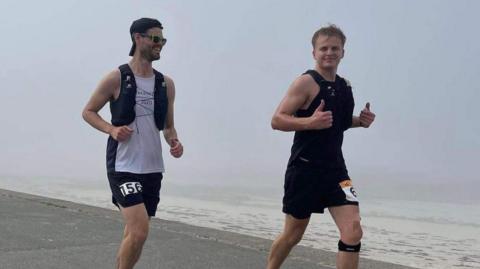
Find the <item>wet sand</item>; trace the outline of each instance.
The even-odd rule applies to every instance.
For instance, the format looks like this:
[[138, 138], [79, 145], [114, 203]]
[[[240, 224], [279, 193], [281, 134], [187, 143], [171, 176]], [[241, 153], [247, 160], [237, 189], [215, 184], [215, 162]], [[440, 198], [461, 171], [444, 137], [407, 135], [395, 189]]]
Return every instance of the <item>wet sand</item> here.
[[[116, 252], [122, 235], [123, 227], [122, 217], [117, 211], [0, 189], [0, 268], [12, 269], [39, 268], [113, 268]], [[265, 239], [228, 232], [188, 225], [182, 223], [152, 218], [149, 237], [143, 251], [141, 259], [135, 268], [216, 269], [265, 268], [265, 262], [272, 241]], [[282, 268], [314, 268], [318, 269], [335, 268], [335, 253], [301, 246], [297, 246], [292, 252]], [[361, 258], [360, 268], [404, 269], [409, 267]]]

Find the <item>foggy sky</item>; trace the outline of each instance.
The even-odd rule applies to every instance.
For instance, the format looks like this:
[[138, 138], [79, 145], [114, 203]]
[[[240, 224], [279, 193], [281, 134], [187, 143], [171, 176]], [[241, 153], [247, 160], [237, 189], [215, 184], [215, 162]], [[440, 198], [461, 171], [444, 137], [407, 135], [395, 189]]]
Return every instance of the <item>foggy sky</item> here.
[[[337, 73], [351, 81], [356, 103], [355, 114], [359, 113], [368, 100], [377, 118], [371, 129], [355, 129], [347, 131], [343, 148], [350, 174], [355, 179], [382, 184], [446, 184], [456, 188], [477, 181], [480, 147], [477, 103], [479, 99], [480, 40], [477, 36], [479, 1], [282, 1], [251, 0], [243, 1], [14, 1], [0, 1], [1, 61], [0, 77], [2, 81], [0, 115], [1, 131], [0, 176], [59, 177], [71, 180], [105, 180], [105, 151], [107, 136], [93, 129], [81, 117], [81, 111], [98, 82], [105, 74], [129, 60], [128, 54], [131, 44], [128, 31], [132, 20], [142, 17], [156, 17], [164, 24], [164, 36], [169, 40], [154, 67], [173, 78], [177, 89], [175, 108], [176, 129], [185, 148], [184, 158], [177, 160], [164, 151], [168, 180], [188, 184], [203, 184], [281, 186], [293, 134], [271, 130], [270, 123], [272, 114], [291, 82], [304, 71], [314, 66], [310, 41], [314, 31], [331, 22], [342, 28], [347, 36], [346, 53]], [[106, 120], [110, 119], [108, 105], [101, 111]]]

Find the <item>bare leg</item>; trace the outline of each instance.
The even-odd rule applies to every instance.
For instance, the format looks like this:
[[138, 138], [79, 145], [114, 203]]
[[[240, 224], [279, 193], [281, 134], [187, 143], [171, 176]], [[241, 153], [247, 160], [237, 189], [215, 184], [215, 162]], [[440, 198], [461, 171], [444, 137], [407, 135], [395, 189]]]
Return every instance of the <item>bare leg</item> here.
[[121, 210], [125, 223], [124, 236], [117, 255], [117, 269], [132, 269], [133, 267], [140, 257], [143, 245], [147, 238], [149, 227], [149, 218], [143, 203], [131, 207], [121, 208]]
[[[345, 206], [330, 207], [329, 210], [340, 232], [340, 240], [344, 243], [348, 245], [355, 245], [359, 244], [363, 234], [362, 229], [360, 224], [360, 220], [359, 207], [354, 205], [343, 205]], [[358, 269], [359, 252], [352, 252], [338, 251], [337, 256], [337, 269]]]
[[309, 222], [309, 218], [303, 219], [297, 219], [290, 215], [286, 215], [284, 229], [283, 231], [277, 238], [273, 243], [269, 255], [268, 260], [267, 269], [278, 269], [286, 258], [290, 252], [293, 247], [300, 241], [304, 233]]

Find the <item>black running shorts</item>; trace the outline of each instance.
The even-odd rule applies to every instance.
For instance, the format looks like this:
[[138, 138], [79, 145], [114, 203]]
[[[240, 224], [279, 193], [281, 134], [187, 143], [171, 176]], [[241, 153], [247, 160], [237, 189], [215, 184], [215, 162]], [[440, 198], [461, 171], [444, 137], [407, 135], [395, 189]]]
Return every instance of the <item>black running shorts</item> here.
[[162, 173], [136, 174], [125, 172], [111, 172], [107, 174], [112, 194], [112, 201], [116, 206], [120, 206], [125, 208], [142, 203], [145, 205], [147, 212], [149, 216], [155, 216], [155, 215], [160, 198], [161, 181], [163, 177]]
[[347, 205], [359, 205], [357, 195], [354, 189], [351, 181], [346, 171], [339, 171], [323, 169], [319, 169], [307, 163], [299, 162], [288, 167], [285, 176], [283, 204], [282, 212], [289, 214], [298, 219], [302, 219], [309, 218], [312, 213], [324, 213], [324, 209], [329, 207]]

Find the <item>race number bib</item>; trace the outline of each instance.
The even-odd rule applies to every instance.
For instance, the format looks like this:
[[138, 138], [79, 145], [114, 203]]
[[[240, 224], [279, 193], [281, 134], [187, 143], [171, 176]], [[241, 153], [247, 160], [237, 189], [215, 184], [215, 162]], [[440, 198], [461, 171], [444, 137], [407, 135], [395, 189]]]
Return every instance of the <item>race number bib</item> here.
[[138, 193], [142, 192], [142, 185], [138, 182], [127, 182], [119, 186], [121, 192], [123, 196], [126, 196], [130, 194]]
[[350, 180], [345, 180], [339, 183], [339, 184], [346, 196], [346, 199], [349, 201], [354, 202], [358, 202], [357, 195], [357, 194], [352, 184], [352, 181]]

